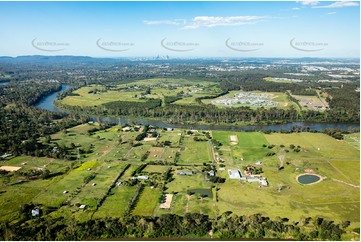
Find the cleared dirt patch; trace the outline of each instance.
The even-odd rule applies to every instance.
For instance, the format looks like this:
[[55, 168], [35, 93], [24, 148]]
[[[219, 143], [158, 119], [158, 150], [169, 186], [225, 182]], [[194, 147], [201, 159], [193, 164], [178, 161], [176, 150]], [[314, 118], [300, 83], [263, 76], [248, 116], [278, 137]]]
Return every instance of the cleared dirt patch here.
[[311, 168], [306, 168], [303, 170], [307, 173], [315, 173], [315, 171]]
[[11, 171], [9, 172], [16, 171], [22, 168], [23, 167], [9, 166], [2, 166], [1, 165], [0, 170]]
[[160, 208], [167, 209], [169, 209], [171, 207], [172, 197], [173, 199], [173, 194], [166, 194], [165, 196], [165, 200], [164, 202], [160, 204]]

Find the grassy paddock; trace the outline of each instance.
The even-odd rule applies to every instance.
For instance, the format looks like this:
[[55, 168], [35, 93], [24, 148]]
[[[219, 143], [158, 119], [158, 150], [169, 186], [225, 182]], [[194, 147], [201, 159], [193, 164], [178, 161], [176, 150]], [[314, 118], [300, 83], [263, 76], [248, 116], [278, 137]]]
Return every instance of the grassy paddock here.
[[202, 141], [200, 142], [194, 141], [192, 136], [187, 136], [185, 137], [184, 138], [184, 145], [185, 149], [181, 154], [179, 161], [179, 164], [198, 164], [207, 163], [210, 159], [208, 150], [207, 143], [206, 141]]
[[133, 196], [136, 189], [136, 187], [126, 186], [118, 186], [114, 188], [113, 187], [111, 194], [108, 196], [103, 204], [94, 215], [95, 218], [116, 217], [121, 217], [124, 213], [126, 207], [129, 201]]
[[136, 206], [132, 212], [133, 215], [152, 216], [155, 208], [159, 203], [159, 198], [161, 194], [160, 190], [156, 188], [151, 189], [150, 187], [146, 187], [142, 192], [136, 205]]

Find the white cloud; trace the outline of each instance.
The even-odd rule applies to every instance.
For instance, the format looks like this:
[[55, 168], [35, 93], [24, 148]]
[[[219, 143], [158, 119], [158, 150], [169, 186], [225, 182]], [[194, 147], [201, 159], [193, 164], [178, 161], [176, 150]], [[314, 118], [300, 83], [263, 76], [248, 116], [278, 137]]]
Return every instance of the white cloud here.
[[184, 25], [186, 21], [183, 19], [176, 19], [172, 20], [160, 20], [152, 21], [144, 20], [143, 23], [147, 25], [164, 25], [162, 24], [169, 25], [179, 25], [183, 24]]
[[351, 7], [355, 7], [360, 5], [356, 2], [346, 1], [338, 1], [340, 2], [335, 2], [329, 5], [321, 6], [312, 6], [312, 8], [334, 8]]
[[298, 1], [296, 2], [301, 2], [302, 5], [316, 5], [320, 2], [316, 0], [307, 0], [305, 1]]
[[237, 26], [253, 24], [257, 23], [261, 21], [265, 18], [267, 17], [263, 16], [236, 16], [226, 17], [206, 16], [198, 16], [194, 18], [193, 18], [192, 22], [184, 26], [183, 29], [195, 29], [203, 27], [209, 28], [213, 27], [222, 26]]
[[300, 8], [294, 7], [296, 8], [292, 8], [292, 10], [300, 10], [302, 8]]
[[206, 16], [196, 16], [189, 22], [183, 19], [165, 20], [153, 20], [155, 21], [144, 20], [143, 23], [147, 25], [183, 25], [182, 29], [195, 29], [203, 27], [209, 28], [213, 27], [222, 26], [237, 26], [255, 24], [261, 21], [267, 17], [263, 16], [232, 16], [228, 17]]
[[326, 14], [331, 15], [336, 14], [336, 12], [335, 12], [330, 12]]

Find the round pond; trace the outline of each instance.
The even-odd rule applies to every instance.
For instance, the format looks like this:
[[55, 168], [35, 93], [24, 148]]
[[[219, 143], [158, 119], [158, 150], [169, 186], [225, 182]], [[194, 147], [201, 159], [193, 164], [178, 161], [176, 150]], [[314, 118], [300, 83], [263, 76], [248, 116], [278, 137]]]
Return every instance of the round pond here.
[[297, 177], [297, 181], [302, 184], [310, 184], [315, 183], [321, 180], [321, 177], [319, 175], [311, 174], [302, 174]]

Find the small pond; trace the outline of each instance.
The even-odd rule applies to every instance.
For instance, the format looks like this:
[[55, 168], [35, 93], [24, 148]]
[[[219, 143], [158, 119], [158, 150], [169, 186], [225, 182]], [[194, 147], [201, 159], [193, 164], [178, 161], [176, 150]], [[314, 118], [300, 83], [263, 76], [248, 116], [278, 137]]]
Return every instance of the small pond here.
[[212, 190], [210, 189], [190, 189], [192, 190], [188, 190], [191, 192], [197, 194], [203, 195], [208, 197], [210, 198], [214, 197], [212, 195]]
[[302, 184], [311, 184], [317, 182], [321, 179], [320, 176], [312, 174], [305, 174], [301, 175], [297, 177], [297, 181]]

